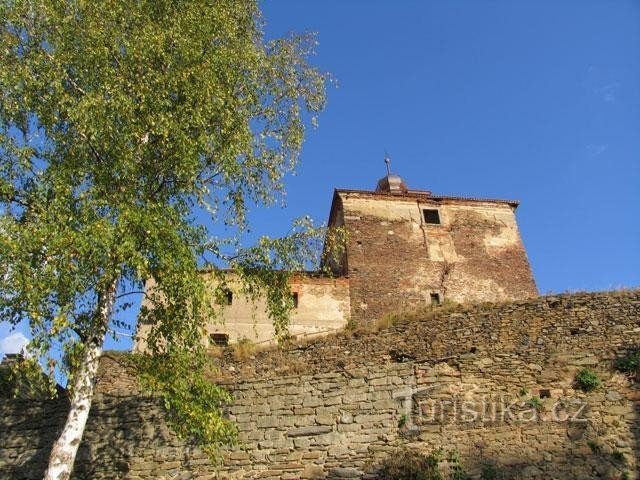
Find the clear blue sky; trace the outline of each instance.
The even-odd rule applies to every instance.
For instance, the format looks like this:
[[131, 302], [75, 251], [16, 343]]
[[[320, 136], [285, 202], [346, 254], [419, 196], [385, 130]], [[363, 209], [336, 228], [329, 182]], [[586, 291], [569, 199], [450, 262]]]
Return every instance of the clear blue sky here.
[[417, 1], [327, 0], [322, 1], [266, 0], [262, 3], [269, 36], [281, 36], [290, 31], [317, 31], [319, 43], [316, 64], [335, 75], [339, 87], [329, 89], [327, 110], [320, 118], [319, 129], [309, 134], [298, 175], [288, 181], [288, 210], [256, 214], [257, 230], [280, 227], [282, 220], [308, 212], [315, 219], [326, 220], [333, 187], [372, 188], [384, 172], [383, 151], [389, 151], [395, 172], [402, 175], [410, 188], [428, 189], [438, 193], [519, 199], [518, 220], [540, 293], [640, 286], [640, 1], [538, 0], [423, 0]]
[[[308, 135], [297, 176], [288, 179], [288, 206], [253, 212], [254, 234], [283, 235], [292, 219], [307, 214], [321, 222], [326, 220], [334, 187], [371, 189], [384, 173], [384, 150], [391, 154], [394, 170], [402, 175], [410, 188], [428, 189], [437, 193], [519, 199], [518, 220], [540, 293], [640, 287], [640, 0], [606, 0], [445, 0], [385, 1], [363, 0], [266, 0], [262, 2], [268, 37], [285, 35], [289, 32], [318, 32], [318, 54], [314, 62], [337, 78], [338, 88], [329, 88], [327, 110], [320, 118], [320, 127]], [[107, 348], [126, 348], [130, 342], [115, 344], [109, 339]], [[0, 340], [8, 335], [6, 325], [0, 325]]]

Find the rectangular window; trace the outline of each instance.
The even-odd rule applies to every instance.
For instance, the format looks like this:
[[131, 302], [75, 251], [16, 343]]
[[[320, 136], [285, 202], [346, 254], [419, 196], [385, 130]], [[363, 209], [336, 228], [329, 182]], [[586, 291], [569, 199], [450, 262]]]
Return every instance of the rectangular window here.
[[210, 340], [212, 345], [223, 346], [227, 346], [229, 342], [229, 335], [225, 333], [211, 333], [210, 336]]
[[216, 296], [215, 299], [216, 304], [221, 305], [232, 305], [233, 301], [233, 294], [231, 290], [224, 288], [225, 289], [217, 290], [215, 293]]
[[439, 293], [431, 293], [430, 295], [431, 305], [437, 306], [435, 305], [440, 305], [441, 301], [440, 302], [440, 297]]
[[423, 214], [425, 223], [430, 224], [441, 224], [440, 220], [439, 211], [436, 209], [423, 209]]
[[298, 308], [298, 302], [299, 304], [298, 296], [298, 292], [293, 292], [292, 294], [292, 298], [293, 306], [294, 308]]

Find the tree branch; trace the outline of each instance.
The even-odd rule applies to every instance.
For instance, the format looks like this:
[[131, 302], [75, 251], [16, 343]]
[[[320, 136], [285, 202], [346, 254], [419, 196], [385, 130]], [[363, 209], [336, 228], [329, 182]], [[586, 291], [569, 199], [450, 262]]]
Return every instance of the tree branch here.
[[134, 334], [130, 334], [123, 332], [119, 331], [109, 327], [108, 330], [110, 332], [115, 335], [120, 336], [122, 336], [130, 338], [134, 338], [135, 335]]
[[116, 296], [115, 299], [116, 300], [131, 295], [137, 294], [141, 294], [145, 296], [147, 296], [147, 295], [146, 291], [136, 290], [137, 291], [132, 291], [121, 294]]

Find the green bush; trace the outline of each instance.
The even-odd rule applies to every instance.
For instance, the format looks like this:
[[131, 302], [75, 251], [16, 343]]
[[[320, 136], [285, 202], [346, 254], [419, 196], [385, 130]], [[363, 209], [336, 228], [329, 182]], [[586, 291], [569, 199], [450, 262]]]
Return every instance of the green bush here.
[[617, 359], [614, 364], [615, 369], [621, 372], [635, 374], [637, 374], [640, 369], [640, 349], [635, 349], [624, 356]]
[[449, 476], [451, 480], [466, 480], [469, 478], [465, 471], [460, 459], [459, 455], [457, 451], [454, 450], [449, 452], [447, 459], [449, 466], [449, 470], [450, 474]]
[[405, 427], [408, 421], [408, 416], [405, 414], [403, 414], [399, 419], [398, 423], [398, 427], [401, 428]]
[[626, 458], [624, 455], [624, 453], [618, 450], [614, 450], [611, 455], [612, 459], [617, 463], [625, 464], [626, 462]]
[[[457, 451], [453, 450], [447, 453], [445, 465], [441, 465], [443, 458], [443, 453], [441, 449], [436, 450], [429, 454], [403, 449], [389, 456], [382, 464], [377, 477], [382, 480], [467, 480], [469, 477], [465, 472]], [[444, 476], [442, 470], [448, 473]]]
[[592, 370], [588, 368], [584, 368], [576, 374], [576, 384], [582, 391], [587, 392], [593, 391], [601, 386], [602, 382], [596, 373]]
[[387, 458], [381, 466], [378, 477], [382, 480], [444, 480], [439, 470], [439, 466], [441, 459], [441, 452], [438, 450], [430, 454], [425, 454], [409, 450], [403, 449]]
[[586, 442], [588, 443], [587, 444], [591, 450], [594, 454], [599, 454], [602, 452], [602, 448], [600, 444], [595, 441], [591, 440], [590, 440]]
[[488, 465], [483, 465], [481, 472], [480, 477], [481, 480], [497, 480], [499, 472], [496, 466], [486, 464]]
[[533, 397], [532, 397], [528, 400], [527, 405], [534, 409], [538, 410], [542, 409], [543, 405], [543, 404], [540, 398], [536, 396], [535, 396]]

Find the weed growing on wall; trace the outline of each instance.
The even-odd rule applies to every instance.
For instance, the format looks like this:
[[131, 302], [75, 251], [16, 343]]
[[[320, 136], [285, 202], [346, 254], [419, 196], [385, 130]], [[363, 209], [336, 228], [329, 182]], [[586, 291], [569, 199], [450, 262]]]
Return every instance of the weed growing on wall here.
[[453, 450], [444, 454], [443, 450], [437, 449], [430, 453], [423, 453], [407, 449], [404, 449], [391, 455], [382, 463], [378, 472], [378, 477], [382, 480], [465, 480], [469, 478], [464, 469], [457, 451]]
[[601, 386], [602, 382], [596, 373], [592, 370], [588, 368], [584, 368], [577, 373], [575, 378], [577, 387], [585, 392], [590, 392], [595, 390]]
[[621, 372], [631, 374], [637, 376], [640, 371], [640, 349], [636, 348], [622, 357], [620, 357], [615, 361], [614, 365], [615, 369]]

